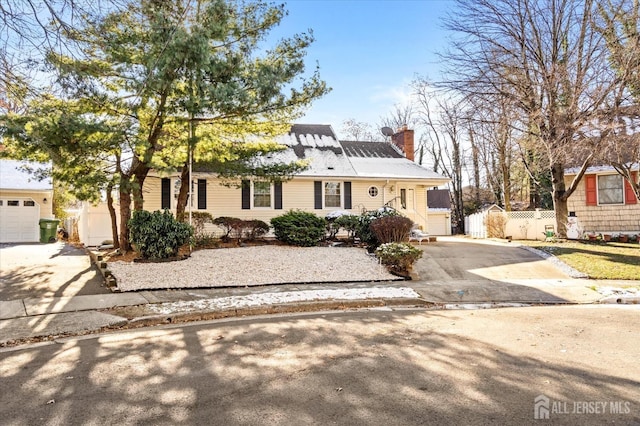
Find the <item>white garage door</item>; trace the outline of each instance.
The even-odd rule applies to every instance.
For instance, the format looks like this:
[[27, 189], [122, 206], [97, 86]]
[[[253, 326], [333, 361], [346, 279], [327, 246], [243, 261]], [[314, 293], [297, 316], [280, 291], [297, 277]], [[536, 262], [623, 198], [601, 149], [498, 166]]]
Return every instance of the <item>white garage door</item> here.
[[0, 201], [0, 243], [29, 242], [35, 242], [39, 241], [39, 227], [40, 207], [32, 198], [2, 198]]
[[429, 233], [432, 235], [448, 235], [451, 233], [447, 231], [447, 227], [448, 223], [447, 218], [445, 213], [439, 214], [441, 213], [429, 213], [428, 218], [429, 221], [428, 224]]

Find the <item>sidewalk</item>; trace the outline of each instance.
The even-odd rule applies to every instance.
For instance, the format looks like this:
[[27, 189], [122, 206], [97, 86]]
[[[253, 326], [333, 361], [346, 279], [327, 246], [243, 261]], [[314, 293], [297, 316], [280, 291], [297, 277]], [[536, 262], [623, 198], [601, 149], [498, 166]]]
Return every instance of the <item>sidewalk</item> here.
[[[270, 285], [253, 287], [144, 291], [124, 293], [81, 294], [86, 287], [77, 287], [78, 294], [49, 297], [35, 292], [34, 296], [0, 302], [0, 347], [28, 341], [52, 339], [58, 336], [83, 334], [111, 328], [132, 327], [183, 321], [258, 314], [372, 307], [412, 306], [428, 309], [444, 309], [476, 305], [480, 307], [549, 304], [620, 303], [640, 303], [640, 292], [622, 297], [615, 294], [608, 296], [599, 293], [593, 288], [630, 286], [635, 282], [623, 281], [617, 282], [570, 278], [551, 263], [522, 250], [496, 246], [488, 250], [480, 250], [473, 244], [445, 241], [421, 246], [428, 253], [414, 267], [420, 279], [408, 281], [371, 281], [340, 283]], [[65, 289], [73, 289], [73, 280], [66, 280]], [[87, 266], [83, 264], [78, 266], [83, 272]]]
[[[418, 281], [362, 282], [331, 284], [262, 286], [262, 287], [148, 291], [134, 293], [104, 294], [7, 301], [0, 302], [0, 346], [44, 336], [79, 334], [111, 328], [157, 324], [195, 319], [204, 319], [267, 313], [276, 313], [382, 306], [408, 306], [430, 308], [454, 308], [460, 305], [485, 304], [568, 304], [597, 303], [605, 298], [589, 287], [616, 284], [591, 280], [570, 279], [566, 280], [524, 280], [520, 283], [452, 281]], [[635, 303], [640, 303], [640, 297], [636, 297]]]

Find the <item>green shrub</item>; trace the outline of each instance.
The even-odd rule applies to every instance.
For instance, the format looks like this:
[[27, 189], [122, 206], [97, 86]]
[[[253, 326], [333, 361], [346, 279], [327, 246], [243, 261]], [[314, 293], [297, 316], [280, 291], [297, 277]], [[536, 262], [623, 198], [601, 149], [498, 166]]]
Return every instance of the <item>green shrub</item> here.
[[134, 211], [133, 216], [128, 223], [130, 231], [130, 242], [135, 245], [137, 251], [139, 251], [143, 258], [160, 259], [172, 257], [177, 255], [179, 247], [188, 242], [193, 234], [193, 229], [190, 225], [177, 221], [169, 210], [150, 212], [142, 210], [140, 211]]
[[395, 215], [393, 216], [385, 216], [374, 219], [370, 225], [371, 230], [379, 242], [382, 243], [402, 242], [406, 239], [413, 225], [412, 220], [404, 216]]
[[198, 248], [205, 248], [218, 247], [220, 243], [220, 239], [217, 237], [215, 233], [203, 232], [197, 235], [194, 235], [193, 242], [194, 240], [194, 246]]
[[399, 243], [393, 242], [380, 245], [375, 251], [376, 256], [380, 259], [382, 263], [388, 267], [392, 271], [402, 273], [406, 273], [410, 269], [414, 262], [421, 258], [423, 251], [407, 243]]
[[325, 233], [326, 220], [314, 214], [298, 210], [292, 210], [283, 215], [271, 219], [271, 224], [274, 229], [274, 233], [277, 239], [288, 244], [299, 246], [308, 247], [317, 245], [324, 237]]
[[349, 240], [353, 240], [356, 234], [360, 222], [359, 215], [343, 215], [335, 219], [334, 224], [339, 229], [343, 229], [347, 232]]
[[395, 209], [389, 208], [384, 208], [374, 211], [366, 212], [359, 216], [359, 221], [356, 232], [356, 237], [360, 239], [360, 241], [366, 244], [370, 252], [374, 251], [376, 247], [382, 243], [377, 238], [370, 226], [373, 221], [379, 218], [389, 216], [398, 216], [399, 214]]

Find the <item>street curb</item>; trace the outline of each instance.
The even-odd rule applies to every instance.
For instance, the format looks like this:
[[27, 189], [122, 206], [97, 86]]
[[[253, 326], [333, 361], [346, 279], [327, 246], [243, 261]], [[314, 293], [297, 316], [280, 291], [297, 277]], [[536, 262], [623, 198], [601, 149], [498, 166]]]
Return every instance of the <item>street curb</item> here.
[[[416, 307], [430, 307], [439, 305], [422, 299], [414, 298], [395, 298], [393, 299], [373, 299], [316, 301], [276, 304], [237, 309], [233, 308], [221, 310], [207, 310], [183, 312], [178, 312], [167, 314], [158, 314], [132, 318], [128, 320], [128, 326], [135, 327], [141, 327], [153, 325], [178, 323], [236, 317], [303, 312], [324, 311], [379, 307], [409, 306]], [[104, 310], [103, 312], [117, 312], [117, 308]]]
[[640, 304], [640, 296], [612, 295], [599, 300], [598, 303], [603, 304]]

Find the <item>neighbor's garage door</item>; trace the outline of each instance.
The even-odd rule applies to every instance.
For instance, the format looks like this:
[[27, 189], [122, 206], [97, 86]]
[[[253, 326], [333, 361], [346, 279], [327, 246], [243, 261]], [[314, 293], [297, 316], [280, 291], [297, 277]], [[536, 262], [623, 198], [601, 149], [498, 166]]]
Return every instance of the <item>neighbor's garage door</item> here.
[[0, 201], [0, 243], [17, 242], [35, 242], [39, 241], [39, 225], [40, 207], [33, 199], [27, 198], [2, 198]]

